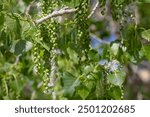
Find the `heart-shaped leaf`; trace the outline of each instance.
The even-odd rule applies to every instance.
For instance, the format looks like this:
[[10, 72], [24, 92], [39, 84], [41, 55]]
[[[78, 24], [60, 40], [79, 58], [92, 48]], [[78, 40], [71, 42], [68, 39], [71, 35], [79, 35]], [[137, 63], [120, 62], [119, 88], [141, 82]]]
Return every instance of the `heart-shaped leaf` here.
[[15, 41], [14, 41], [11, 47], [10, 52], [14, 53], [15, 55], [19, 55], [23, 53], [24, 52], [25, 52], [29, 51], [32, 47], [32, 43], [28, 41], [24, 40], [17, 40]]
[[89, 94], [90, 93], [87, 87], [83, 85], [82, 84], [79, 88], [78, 86], [78, 92], [77, 90], [78, 94], [82, 97], [81, 98], [85, 100]]
[[108, 81], [112, 84], [119, 86], [121, 86], [125, 79], [125, 72], [123, 71], [118, 72], [116, 74], [116, 72], [112, 74], [109, 74], [108, 77]]

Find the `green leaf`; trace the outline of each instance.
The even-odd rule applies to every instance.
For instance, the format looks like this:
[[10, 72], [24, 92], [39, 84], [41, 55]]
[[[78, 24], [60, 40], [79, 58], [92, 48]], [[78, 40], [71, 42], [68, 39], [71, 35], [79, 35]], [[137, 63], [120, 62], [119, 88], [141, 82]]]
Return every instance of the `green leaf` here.
[[139, 0], [139, 2], [148, 3], [150, 3], [150, 0]]
[[0, 13], [0, 31], [4, 23], [5, 17], [4, 19], [4, 14], [2, 13]]
[[95, 50], [91, 49], [93, 50], [89, 50], [88, 55], [89, 59], [93, 61], [99, 61], [99, 53]]
[[75, 87], [79, 85], [80, 83], [80, 81], [70, 73], [68, 72], [64, 72], [62, 77], [62, 81], [63, 85], [64, 95], [66, 95], [70, 97], [72, 96], [75, 90]]
[[98, 80], [96, 83], [96, 97], [99, 98], [103, 98], [104, 96], [104, 92], [105, 94], [104, 89], [103, 81], [102, 80]]
[[70, 48], [67, 48], [67, 51], [69, 55], [70, 60], [74, 62], [74, 63], [78, 63], [78, 55], [75, 51]]
[[[89, 79], [84, 81], [83, 83], [85, 87], [86, 86], [89, 91], [90, 91], [94, 88], [96, 84], [94, 80], [92, 80], [92, 77], [94, 76], [89, 75]], [[90, 79], [90, 77], [91, 77], [91, 78]]]
[[142, 32], [142, 38], [146, 39], [146, 40], [150, 41], [150, 29], [147, 30]]
[[124, 29], [122, 33], [123, 33], [123, 36], [125, 47], [127, 47], [127, 52], [136, 59], [138, 60], [139, 58], [139, 52], [142, 46], [141, 44], [140, 37], [138, 33], [135, 25], [134, 24], [130, 24], [128, 25], [124, 28]]
[[112, 86], [114, 87], [111, 87], [108, 93], [108, 94], [111, 99], [117, 100], [121, 99], [122, 94], [121, 91], [120, 87], [116, 86]]
[[[28, 38], [35, 37], [36, 33], [37, 35], [37, 30], [35, 26], [29, 22], [25, 21], [21, 21], [22, 31], [22, 36], [28, 39]], [[37, 39], [33, 38], [34, 41]]]
[[16, 38], [19, 39], [21, 39], [21, 35], [22, 29], [20, 22], [20, 20], [16, 17], [15, 16], [16, 22], [16, 26], [15, 24], [16, 28], [16, 32], [15, 35], [16, 33]]
[[63, 3], [67, 6], [71, 7], [75, 7], [75, 6], [79, 5], [80, 1], [81, 0], [63, 0]]
[[112, 84], [119, 86], [121, 86], [123, 83], [125, 79], [125, 72], [123, 71], [118, 71], [120, 72], [116, 72], [112, 74], [109, 74], [108, 77], [108, 81]]
[[123, 4], [125, 0], [118, 0], [118, 4]]
[[80, 88], [79, 86], [77, 91], [78, 93], [81, 97], [81, 98], [85, 100], [89, 94], [90, 93], [87, 87], [83, 85], [80, 86]]
[[119, 45], [121, 45], [117, 43], [113, 43], [111, 47], [111, 52], [112, 54], [117, 55], [118, 51], [119, 51]]
[[143, 46], [141, 52], [142, 52], [142, 56], [143, 54], [146, 58], [146, 59], [150, 60], [150, 45], [147, 45]]
[[25, 52], [29, 51], [32, 47], [32, 43], [28, 41], [24, 40], [15, 40], [12, 45], [10, 51], [11, 52], [15, 54], [15, 55], [19, 55], [23, 53], [24, 52]]
[[16, 39], [21, 39], [22, 37], [21, 33], [22, 31], [22, 27], [20, 23], [20, 19], [18, 19], [18, 18], [14, 16], [15, 17], [11, 16], [5, 16], [5, 24], [8, 30], [10, 35], [11, 35], [11, 39], [18, 40]]

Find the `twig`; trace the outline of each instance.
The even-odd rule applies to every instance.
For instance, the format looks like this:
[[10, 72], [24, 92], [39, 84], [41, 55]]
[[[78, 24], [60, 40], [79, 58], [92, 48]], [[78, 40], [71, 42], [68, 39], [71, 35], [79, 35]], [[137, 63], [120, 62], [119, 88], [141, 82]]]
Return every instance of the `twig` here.
[[36, 24], [39, 24], [51, 18], [64, 15], [64, 14], [68, 14], [73, 13], [77, 11], [77, 9], [67, 9], [69, 8], [66, 9], [62, 8], [64, 9], [60, 9], [59, 11], [54, 11], [46, 16], [42, 18], [35, 21]]
[[91, 12], [88, 17], [89, 18], [94, 14], [97, 9], [99, 5], [99, 1], [97, 1], [97, 2], [93, 8]]
[[20, 56], [21, 55], [17, 56], [15, 61], [14, 66], [16, 66], [19, 62]]
[[27, 7], [25, 11], [25, 15], [28, 15], [30, 11], [32, 6], [33, 6], [36, 1], [37, 0], [33, 0]]

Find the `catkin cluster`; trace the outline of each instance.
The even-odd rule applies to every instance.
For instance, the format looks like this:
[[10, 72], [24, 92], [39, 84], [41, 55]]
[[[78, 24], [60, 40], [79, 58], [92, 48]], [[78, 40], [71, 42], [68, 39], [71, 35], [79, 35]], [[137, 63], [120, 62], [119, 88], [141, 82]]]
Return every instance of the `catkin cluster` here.
[[111, 7], [111, 12], [113, 19], [119, 22], [122, 29], [124, 26], [125, 25], [130, 22], [131, 24], [131, 22], [135, 22], [135, 18], [134, 13], [135, 15], [134, 11], [135, 13], [135, 7], [134, 3], [135, 5], [135, 0], [126, 0], [122, 1], [118, 0], [112, 0], [110, 1]]
[[[42, 43], [46, 44], [49, 48], [49, 50], [47, 50], [44, 48], [40, 47], [40, 45], [39, 44], [35, 44], [34, 51], [34, 60], [37, 68], [37, 72], [39, 72], [39, 74], [42, 74], [43, 80], [43, 84], [44, 92], [48, 94], [49, 94], [53, 93], [54, 89], [57, 79], [56, 71], [57, 69], [56, 57], [57, 51], [57, 25], [58, 25], [54, 19], [51, 19], [43, 23], [38, 26], [38, 32], [36, 36], [37, 40], [39, 40], [41, 44]], [[43, 0], [45, 1], [42, 1], [42, 16], [44, 16], [48, 14], [49, 13], [53, 12], [58, 6], [58, 1], [56, 0], [51, 1], [47, 0]]]
[[[78, 49], [78, 53], [80, 53], [79, 56], [79, 65], [82, 61], [86, 62], [87, 59], [88, 61], [87, 51], [88, 53], [90, 41], [89, 39], [88, 24], [88, 12], [89, 4], [89, 0], [83, 0], [80, 4], [78, 8], [78, 12], [77, 12], [75, 20], [76, 24], [77, 28], [76, 26], [77, 33], [76, 42], [76, 46]], [[84, 55], [85, 59], [83, 61], [82, 58]]]

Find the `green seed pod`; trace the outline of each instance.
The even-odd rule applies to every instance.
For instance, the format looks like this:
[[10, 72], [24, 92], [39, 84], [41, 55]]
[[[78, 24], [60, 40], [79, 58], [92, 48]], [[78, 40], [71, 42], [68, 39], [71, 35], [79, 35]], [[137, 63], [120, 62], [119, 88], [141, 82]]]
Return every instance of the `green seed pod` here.
[[76, 41], [78, 52], [78, 53], [82, 53], [79, 56], [79, 65], [82, 61], [82, 57], [84, 56], [87, 58], [85, 59], [87, 62], [88, 58], [87, 53], [89, 49], [90, 41], [89, 37], [89, 33], [87, 29], [88, 29], [88, 15], [89, 1], [87, 0], [83, 0], [78, 7], [78, 12], [77, 12], [75, 20], [77, 26], [76, 30], [77, 28], [77, 37]]
[[[45, 43], [49, 48], [49, 51], [44, 49], [45, 48], [40, 48], [39, 52], [35, 52], [36, 59], [33, 61], [38, 62], [40, 63], [36, 65], [39, 71], [40, 70], [43, 78], [43, 82], [44, 92], [48, 94], [52, 93], [53, 91], [53, 87], [55, 87], [55, 84], [54, 79], [57, 79], [56, 70], [56, 57], [57, 59], [56, 52], [57, 47], [58, 49], [57, 38], [57, 28], [58, 24], [53, 20], [55, 19], [51, 19], [39, 25], [38, 26], [40, 33], [39, 35], [41, 39], [41, 43]], [[58, 0], [48, 1], [50, 0], [45, 0], [43, 1], [42, 2], [42, 15], [44, 16], [54, 11], [58, 6]], [[43, 55], [37, 56], [41, 53], [38, 53], [42, 50], [43, 51]], [[38, 61], [41, 59], [41, 62]], [[48, 84], [53, 84], [53, 86], [51, 85]]]

